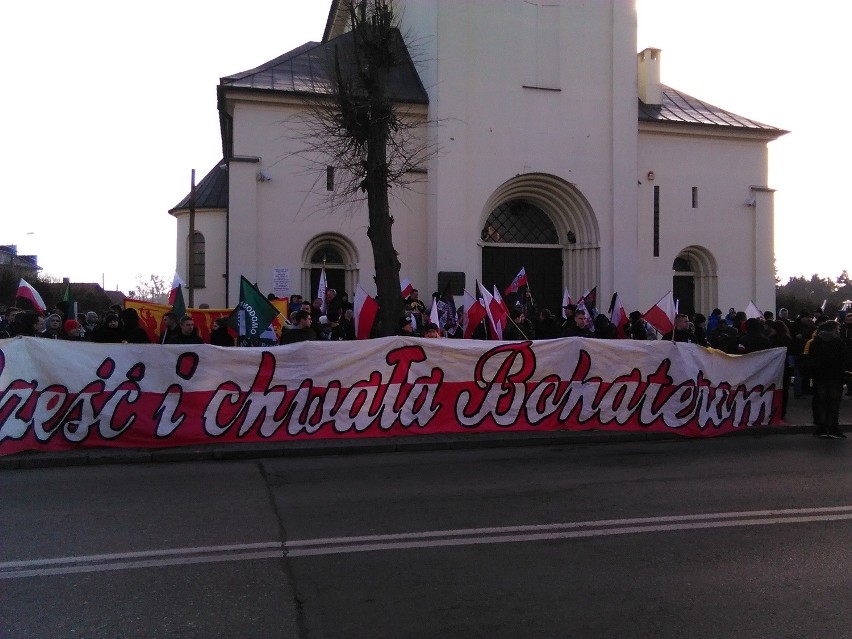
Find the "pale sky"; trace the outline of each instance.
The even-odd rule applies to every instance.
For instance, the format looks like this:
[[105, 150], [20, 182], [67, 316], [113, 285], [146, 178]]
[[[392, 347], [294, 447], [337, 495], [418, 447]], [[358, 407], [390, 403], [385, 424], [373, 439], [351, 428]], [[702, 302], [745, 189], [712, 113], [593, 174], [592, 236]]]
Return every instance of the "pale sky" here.
[[[175, 270], [175, 221], [167, 212], [189, 192], [191, 168], [200, 180], [222, 156], [216, 102], [218, 78], [254, 67], [322, 35], [331, 0], [249, 0], [239, 4], [217, 0], [155, 0], [135, 5], [102, 0], [5, 3], [0, 13], [0, 68], [5, 88], [0, 108], [4, 129], [0, 168], [2, 213], [0, 244], [17, 244], [20, 253], [37, 254], [46, 274], [79, 282], [96, 282], [128, 292], [139, 276], [161, 275], [170, 280]], [[637, 0], [639, 26], [637, 48], [662, 48], [661, 77], [665, 84], [733, 112], [792, 132], [771, 144], [769, 186], [776, 189], [776, 261], [781, 280], [796, 275], [837, 277], [844, 268], [852, 271], [852, 218], [844, 189], [852, 138], [842, 94], [850, 66], [848, 25], [852, 23], [852, 2], [837, 0], [809, 3], [791, 0]]]

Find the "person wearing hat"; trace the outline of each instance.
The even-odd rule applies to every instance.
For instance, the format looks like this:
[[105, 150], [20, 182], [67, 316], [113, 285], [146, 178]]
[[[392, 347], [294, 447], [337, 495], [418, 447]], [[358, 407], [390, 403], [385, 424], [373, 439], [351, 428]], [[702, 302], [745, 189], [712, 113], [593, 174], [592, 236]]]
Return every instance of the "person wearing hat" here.
[[412, 324], [411, 317], [408, 315], [406, 315], [400, 319], [397, 335], [404, 336], [414, 336], [414, 328]]
[[839, 428], [839, 410], [842, 397], [842, 390], [844, 371], [851, 367], [850, 355], [845, 343], [839, 333], [839, 323], [833, 320], [822, 323], [815, 335], [806, 346], [807, 364], [811, 371], [814, 395], [812, 405], [815, 427], [814, 436], [837, 439], [847, 438]]
[[62, 339], [62, 319], [59, 314], [53, 313], [46, 318], [45, 323], [45, 328], [38, 335], [39, 337], [51, 339]]
[[70, 341], [83, 341], [83, 331], [82, 327], [78, 321], [73, 319], [69, 319], [64, 322], [62, 339]]

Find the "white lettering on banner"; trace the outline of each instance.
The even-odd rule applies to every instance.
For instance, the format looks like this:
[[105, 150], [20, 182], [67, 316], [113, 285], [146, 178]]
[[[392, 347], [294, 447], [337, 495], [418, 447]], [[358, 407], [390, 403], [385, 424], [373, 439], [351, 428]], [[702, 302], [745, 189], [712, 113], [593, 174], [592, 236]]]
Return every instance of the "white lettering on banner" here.
[[[177, 445], [184, 441], [255, 441], [292, 438], [400, 434], [408, 431], [444, 433], [474, 430], [618, 427], [627, 429], [680, 430], [691, 436], [777, 422], [784, 357], [783, 349], [737, 357], [715, 354], [691, 345], [660, 344], [647, 347], [593, 340], [558, 340], [554, 343], [470, 343], [455, 346], [445, 341], [438, 345], [405, 338], [387, 338], [343, 345], [312, 343], [265, 349], [214, 349], [208, 346], [162, 347], [60, 343], [29, 338], [18, 338], [0, 343], [0, 455], [44, 445], [69, 447], [119, 441], [131, 429], [133, 445]], [[334, 348], [346, 349], [348, 359], [330, 367]], [[71, 349], [59, 373], [52, 363], [62, 349]], [[376, 362], [365, 371], [362, 362]]]

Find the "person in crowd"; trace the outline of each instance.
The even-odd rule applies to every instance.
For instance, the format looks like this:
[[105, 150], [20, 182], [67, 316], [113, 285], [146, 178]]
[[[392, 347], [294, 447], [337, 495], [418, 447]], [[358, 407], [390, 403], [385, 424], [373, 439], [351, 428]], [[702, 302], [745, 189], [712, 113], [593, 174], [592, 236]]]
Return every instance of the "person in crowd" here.
[[80, 323], [76, 320], [72, 319], [67, 319], [63, 325], [63, 335], [62, 339], [70, 341], [84, 341], [83, 333], [83, 329]]
[[122, 343], [126, 341], [124, 331], [120, 325], [119, 318], [117, 314], [110, 312], [105, 315], [103, 323], [96, 327], [92, 335], [92, 341], [98, 343]]
[[524, 330], [524, 323], [525, 315], [520, 305], [512, 308], [509, 314], [509, 319], [503, 331], [503, 339], [508, 341], [517, 340], [523, 340], [530, 339]]
[[771, 344], [769, 339], [764, 333], [763, 328], [763, 324], [759, 318], [748, 318], [746, 322], [745, 334], [740, 337], [739, 342], [738, 352], [743, 353], [749, 353], [764, 350], [771, 348]]
[[183, 345], [204, 344], [204, 342], [198, 334], [193, 318], [188, 315], [184, 315], [179, 321], [179, 332], [168, 339], [167, 344], [179, 344]]
[[7, 308], [6, 308], [0, 320], [0, 338], [9, 338], [13, 336], [11, 332], [14, 325], [16, 315], [20, 313], [22, 309], [12, 306]]
[[595, 317], [593, 322], [594, 328], [594, 337], [600, 339], [613, 339], [617, 338], [617, 328], [604, 313], [600, 313]]
[[415, 334], [411, 315], [407, 314], [399, 320], [399, 328], [396, 335], [411, 337], [416, 335]]
[[326, 288], [324, 304], [325, 308], [325, 315], [327, 316], [332, 313], [339, 315], [341, 311], [341, 301], [337, 296], [337, 291], [333, 288]]
[[788, 354], [785, 360], [783, 383], [782, 406], [782, 420], [785, 416], [789, 399], [789, 393], [793, 371], [793, 360], [789, 355], [792, 349], [793, 341], [786, 323], [783, 320], [779, 319], [773, 322], [773, 331], [770, 337], [771, 348], [784, 348]]
[[159, 343], [164, 344], [169, 343], [172, 338], [177, 336], [180, 332], [180, 329], [178, 319], [174, 312], [169, 311], [163, 315]]
[[431, 322], [426, 324], [424, 332], [423, 337], [432, 339], [441, 337], [440, 330], [437, 324]]
[[678, 313], [675, 317], [674, 326], [673, 330], [668, 332], [661, 337], [662, 341], [673, 341], [683, 343], [696, 343], [696, 339], [694, 327], [689, 320], [689, 316], [684, 313]]
[[330, 341], [344, 341], [350, 339], [347, 334], [346, 327], [342, 322], [341, 311], [337, 311], [327, 314], [327, 325], [323, 333], [323, 339]]
[[634, 310], [628, 315], [629, 323], [627, 331], [630, 338], [636, 340], [648, 340], [649, 338], [648, 331], [646, 327], [642, 313], [638, 310]]
[[536, 335], [536, 339], [543, 340], [548, 340], [560, 337], [561, 327], [549, 309], [544, 308], [539, 311], [537, 324], [535, 328]]
[[724, 321], [722, 318], [722, 311], [718, 308], [714, 308], [711, 313], [707, 321], [706, 330], [706, 334], [709, 340], [709, 335], [715, 330], [720, 322]]
[[805, 346], [815, 333], [815, 324], [813, 316], [809, 311], [802, 311], [797, 317], [795, 323], [795, 329], [793, 332], [793, 353], [796, 359], [794, 365], [794, 397], [798, 398], [803, 396], [812, 394], [810, 375], [805, 372], [799, 365], [800, 358], [804, 353]]
[[312, 341], [317, 340], [317, 334], [312, 327], [313, 321], [312, 314], [304, 310], [299, 310], [294, 316], [294, 327], [281, 333], [280, 344], [289, 344], [307, 341]]
[[[852, 311], [847, 311], [844, 315], [842, 322], [840, 325], [840, 336], [846, 345], [848, 351], [852, 354]], [[852, 396], [852, 366], [847, 371], [845, 376], [846, 392], [846, 396]]]
[[589, 318], [585, 311], [575, 308], [572, 312], [572, 322], [564, 327], [562, 337], [578, 337], [589, 338], [594, 336], [589, 327]]
[[823, 322], [814, 336], [806, 346], [806, 359], [813, 381], [813, 406], [815, 429], [814, 436], [839, 439], [846, 437], [839, 428], [839, 410], [842, 397], [843, 373], [850, 367], [850, 355], [845, 343], [840, 336], [838, 323], [834, 320]]
[[33, 311], [22, 311], [14, 315], [14, 322], [9, 326], [8, 333], [12, 336], [36, 337], [45, 327], [45, 322], [43, 316]]
[[45, 327], [38, 335], [39, 337], [51, 339], [62, 339], [62, 317], [58, 314], [54, 313], [49, 315], [45, 320]]
[[349, 297], [347, 292], [343, 291], [340, 294], [341, 320], [343, 318], [343, 314], [348, 310], [353, 310], [353, 304], [349, 301]]
[[692, 322], [694, 327], [695, 339], [695, 343], [705, 347], [709, 346], [708, 336], [706, 327], [708, 319], [702, 313], [696, 313], [693, 315]]
[[146, 331], [140, 325], [140, 321], [138, 313], [135, 308], [127, 308], [122, 310], [119, 316], [121, 324], [125, 334], [125, 340], [127, 343], [140, 344], [150, 344], [150, 339]]
[[419, 298], [419, 292], [417, 289], [413, 289], [410, 295], [405, 300], [404, 307], [406, 312], [414, 317], [419, 326], [422, 322], [422, 318], [427, 315], [427, 309], [424, 303]]
[[235, 340], [231, 335], [228, 328], [228, 317], [219, 317], [213, 321], [213, 329], [210, 334], [210, 344], [225, 347], [233, 347], [235, 344]]
[[346, 340], [356, 340], [356, 335], [354, 321], [354, 310], [350, 309], [344, 311], [340, 324], [342, 330]]
[[78, 321], [80, 321], [83, 331], [84, 340], [93, 341], [93, 335], [100, 322], [100, 317], [96, 311], [91, 310], [86, 312], [82, 320], [78, 316]]

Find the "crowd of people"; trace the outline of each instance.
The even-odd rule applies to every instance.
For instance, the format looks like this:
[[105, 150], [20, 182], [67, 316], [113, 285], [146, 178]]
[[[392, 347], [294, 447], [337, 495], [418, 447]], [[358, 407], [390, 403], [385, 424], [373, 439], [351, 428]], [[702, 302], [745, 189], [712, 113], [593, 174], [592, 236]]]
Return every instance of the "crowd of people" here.
[[[747, 317], [745, 312], [730, 308], [726, 314], [716, 307], [709, 315], [677, 313], [672, 331], [660, 336], [639, 311], [630, 312], [627, 326], [617, 327], [607, 315], [592, 308], [568, 304], [556, 315], [548, 309], [537, 309], [529, 293], [525, 292], [510, 304], [502, 336], [503, 340], [544, 340], [566, 337], [599, 339], [668, 340], [711, 348], [730, 354], [743, 354], [773, 348], [786, 348], [782, 417], [786, 410], [790, 390], [795, 397], [812, 396], [814, 422], [817, 436], [844, 437], [837, 426], [840, 401], [845, 383], [847, 396], [852, 394], [852, 311], [841, 311], [833, 319], [820, 311], [802, 311], [793, 319], [784, 307], [775, 315], [767, 310], [761, 317]], [[151, 338], [142, 327], [136, 310], [115, 305], [100, 313], [89, 311], [70, 318], [61, 306], [44, 314], [12, 307], [0, 311], [0, 339], [21, 336], [101, 343], [151, 343]], [[296, 294], [289, 298], [290, 315], [277, 342], [281, 344], [318, 340], [338, 341], [355, 339], [354, 310], [345, 292], [338, 296], [335, 289], [327, 288], [324, 297], [309, 301]], [[415, 288], [404, 301], [404, 314], [399, 320], [398, 335], [459, 339], [464, 337], [464, 313], [457, 312], [453, 303], [435, 291], [431, 304], [437, 307], [438, 323]], [[179, 317], [171, 312], [165, 314], [157, 341], [162, 344], [204, 344], [190, 315]], [[209, 343], [220, 346], [234, 346], [236, 342], [226, 317], [214, 321]], [[470, 332], [473, 339], [487, 339], [491, 337], [485, 321]]]

